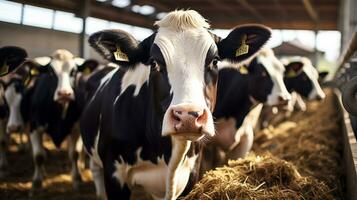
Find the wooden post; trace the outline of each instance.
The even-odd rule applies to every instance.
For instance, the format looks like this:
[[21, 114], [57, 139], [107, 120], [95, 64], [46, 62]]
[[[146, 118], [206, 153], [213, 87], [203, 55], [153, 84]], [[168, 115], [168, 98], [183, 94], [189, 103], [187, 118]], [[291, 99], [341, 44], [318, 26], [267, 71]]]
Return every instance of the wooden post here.
[[86, 20], [89, 15], [90, 9], [90, 0], [82, 0], [81, 4], [81, 10], [80, 15], [82, 19], [82, 33], [81, 31], [80, 36], [79, 40], [80, 40], [79, 44], [80, 56], [83, 58], [89, 58], [89, 48], [87, 43], [86, 30]]

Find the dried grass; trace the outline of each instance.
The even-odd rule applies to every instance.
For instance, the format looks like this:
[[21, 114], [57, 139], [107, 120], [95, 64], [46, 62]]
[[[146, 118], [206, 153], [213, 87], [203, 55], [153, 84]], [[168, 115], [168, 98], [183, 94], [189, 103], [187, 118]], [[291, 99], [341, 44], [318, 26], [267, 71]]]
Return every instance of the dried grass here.
[[228, 165], [214, 170], [208, 171], [203, 178], [186, 197], [182, 198], [186, 200], [195, 199], [209, 200], [234, 199], [254, 199], [258, 200], [273, 199], [342, 199], [341, 185], [340, 180], [343, 169], [341, 169], [341, 145], [340, 136], [341, 132], [338, 122], [339, 118], [331, 90], [326, 90], [327, 98], [324, 102], [315, 102], [309, 103], [307, 112], [294, 114], [289, 121], [284, 122], [275, 127], [269, 127], [257, 133], [253, 149], [253, 153], [243, 159], [233, 161], [229, 161]]

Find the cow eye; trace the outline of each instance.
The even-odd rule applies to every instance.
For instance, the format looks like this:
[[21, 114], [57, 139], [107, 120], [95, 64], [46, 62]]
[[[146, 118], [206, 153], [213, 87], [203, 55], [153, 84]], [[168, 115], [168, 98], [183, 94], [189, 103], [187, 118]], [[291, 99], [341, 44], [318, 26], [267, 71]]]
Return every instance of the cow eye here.
[[217, 66], [219, 59], [220, 58], [216, 57], [211, 61], [210, 69], [217, 69]]
[[265, 77], [267, 76], [267, 74], [264, 70], [264, 72], [262, 72], [262, 76]]
[[218, 62], [219, 60], [220, 62], [220, 58], [217, 56], [216, 55], [212, 61], [212, 64], [216, 66], [217, 66]]

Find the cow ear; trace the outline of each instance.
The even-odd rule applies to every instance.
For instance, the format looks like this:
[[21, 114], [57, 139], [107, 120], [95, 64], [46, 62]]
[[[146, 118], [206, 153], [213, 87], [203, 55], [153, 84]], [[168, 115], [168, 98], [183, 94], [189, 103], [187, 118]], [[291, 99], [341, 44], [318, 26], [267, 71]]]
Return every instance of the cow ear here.
[[297, 61], [295, 62], [291, 62], [287, 65], [285, 67], [286, 70], [285, 71], [286, 77], [290, 78], [295, 77], [301, 73], [304, 65], [302, 62]]
[[89, 42], [92, 47], [100, 54], [106, 59], [110, 61], [118, 64], [122, 66], [130, 66], [134, 65], [139, 62], [144, 62], [149, 59], [144, 56], [149, 54], [148, 49], [144, 49], [141, 44], [133, 36], [126, 32], [121, 30], [105, 30], [92, 34], [89, 38]]
[[99, 66], [99, 62], [93, 59], [89, 59], [85, 61], [82, 65], [78, 66], [78, 71], [82, 72], [82, 73], [87, 75], [91, 73]]
[[78, 57], [74, 57], [74, 61], [77, 66], [81, 66], [85, 61], [85, 59]]
[[20, 67], [27, 57], [27, 53], [24, 49], [17, 47], [12, 46], [8, 46], [6, 47], [0, 48], [0, 76], [4, 76]]
[[32, 60], [29, 60], [24, 63], [25, 66], [29, 68], [30, 77], [31, 76], [36, 76], [42, 73], [46, 73], [50, 72], [50, 68], [49, 65], [51, 61], [51, 57], [37, 57]]
[[243, 25], [245, 26], [240, 26], [233, 29], [226, 38], [222, 39], [217, 43], [220, 59], [227, 59], [233, 62], [241, 62], [251, 57], [256, 54], [269, 39], [271, 36], [271, 31], [268, 27], [261, 25]]
[[326, 76], [330, 73], [327, 71], [322, 71], [324, 72], [319, 72], [319, 78], [322, 79], [326, 78]]

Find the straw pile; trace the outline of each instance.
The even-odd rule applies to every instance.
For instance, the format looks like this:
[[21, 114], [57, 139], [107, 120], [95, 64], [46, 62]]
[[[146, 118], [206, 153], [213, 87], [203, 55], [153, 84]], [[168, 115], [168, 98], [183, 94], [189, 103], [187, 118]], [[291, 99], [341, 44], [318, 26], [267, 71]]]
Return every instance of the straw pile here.
[[195, 199], [209, 200], [214, 199], [255, 199], [259, 200], [272, 199], [342, 199], [340, 181], [342, 169], [341, 168], [341, 157], [340, 130], [338, 124], [338, 115], [331, 90], [326, 90], [328, 98], [323, 102], [313, 102], [308, 104], [308, 111], [304, 113], [295, 113], [290, 120], [282, 123], [275, 127], [270, 127], [257, 133], [255, 143], [253, 149], [253, 153], [245, 158], [234, 161], [230, 161], [228, 165], [206, 173], [201, 181], [196, 185], [189, 195], [183, 198], [184, 200]]

